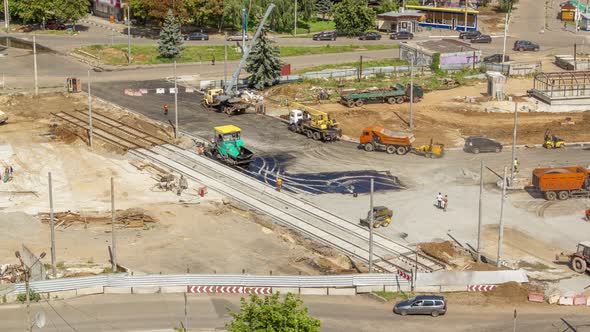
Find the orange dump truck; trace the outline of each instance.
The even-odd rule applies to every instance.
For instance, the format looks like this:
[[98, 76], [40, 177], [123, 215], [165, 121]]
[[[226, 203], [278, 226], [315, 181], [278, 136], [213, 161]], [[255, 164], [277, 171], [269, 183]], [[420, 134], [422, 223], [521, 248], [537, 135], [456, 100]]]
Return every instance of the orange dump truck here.
[[415, 139], [413, 134], [405, 133], [393, 132], [387, 129], [377, 126], [364, 128], [360, 138], [360, 143], [359, 148], [361, 148], [368, 152], [377, 150], [384, 151], [390, 154], [396, 153], [400, 155], [406, 155], [411, 149], [411, 145]]
[[590, 197], [590, 171], [584, 167], [580, 166], [569, 166], [571, 167], [551, 168], [539, 168], [533, 170], [532, 179], [533, 186], [542, 193], [546, 199], [551, 201], [556, 199], [565, 200], [571, 197]]

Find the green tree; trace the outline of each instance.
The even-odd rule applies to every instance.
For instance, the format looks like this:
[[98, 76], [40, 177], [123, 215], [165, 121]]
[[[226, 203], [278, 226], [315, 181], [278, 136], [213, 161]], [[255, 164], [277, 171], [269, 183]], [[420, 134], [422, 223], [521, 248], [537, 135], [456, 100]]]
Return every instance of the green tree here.
[[377, 14], [380, 14], [393, 11], [398, 11], [400, 5], [397, 0], [382, 0], [379, 6], [376, 7], [375, 10]]
[[518, 0], [500, 0], [499, 3], [499, 9], [504, 12], [507, 12], [512, 10], [513, 6], [517, 3], [518, 3]]
[[15, 11], [11, 13], [11, 16], [15, 15], [17, 16], [26, 23], [41, 23], [46, 20], [52, 18], [52, 13], [54, 8], [53, 1], [49, 0], [20, 0], [15, 3]]
[[224, 0], [223, 3], [223, 8], [222, 21], [221, 25], [229, 27], [236, 30], [241, 30], [242, 22], [241, 24], [242, 16], [242, 0]]
[[331, 0], [318, 0], [316, 3], [316, 10], [319, 15], [320, 13], [325, 21], [326, 15], [330, 15], [332, 10], [333, 4]]
[[179, 57], [181, 52], [184, 48], [183, 43], [183, 38], [181, 32], [181, 26], [177, 19], [173, 14], [172, 10], [170, 9], [165, 19], [164, 24], [160, 32], [160, 38], [159, 42], [158, 51], [161, 57], [168, 58], [175, 58]]
[[311, 332], [320, 331], [320, 321], [314, 318], [309, 316], [307, 308], [301, 308], [303, 302], [298, 296], [288, 293], [283, 302], [280, 301], [279, 293], [263, 298], [251, 294], [249, 303], [245, 298], [241, 298], [241, 307], [239, 312], [230, 314], [234, 319], [226, 324], [226, 328], [231, 332], [265, 331], [306, 332]]
[[76, 21], [88, 15], [89, 11], [89, 4], [88, 0], [55, 0], [54, 3], [55, 9], [54, 11], [57, 19], [61, 21], [72, 21], [74, 32], [76, 29]]
[[246, 71], [250, 73], [249, 84], [255, 88], [261, 90], [265, 87], [271, 86], [280, 75], [283, 64], [280, 59], [280, 51], [273, 41], [269, 40], [266, 35], [266, 30], [263, 30], [259, 38], [253, 47], [247, 62]]
[[215, 26], [221, 17], [223, 13], [223, 0], [184, 0], [184, 7], [186, 11], [190, 21], [194, 22], [197, 25], [202, 27], [206, 25], [210, 25]]
[[339, 32], [345, 35], [354, 36], [359, 35], [374, 27], [375, 25], [375, 13], [372, 9], [368, 7], [366, 0], [343, 0], [343, 1], [335, 5], [332, 11], [336, 28]]

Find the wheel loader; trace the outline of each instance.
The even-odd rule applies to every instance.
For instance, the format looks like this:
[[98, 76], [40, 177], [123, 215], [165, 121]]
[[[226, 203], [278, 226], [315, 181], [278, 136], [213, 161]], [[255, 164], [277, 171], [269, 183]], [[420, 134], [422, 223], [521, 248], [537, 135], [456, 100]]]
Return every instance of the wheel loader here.
[[[382, 206], [373, 207], [373, 228], [386, 227], [390, 224], [392, 217], [393, 213], [389, 208]], [[367, 213], [367, 218], [363, 219], [360, 219], [360, 225], [367, 227], [370, 227], [370, 212]]]
[[583, 273], [590, 270], [590, 241], [586, 241], [578, 243], [576, 252], [572, 253], [561, 253], [556, 256], [556, 262], [561, 263], [568, 262], [573, 270], [578, 273]]

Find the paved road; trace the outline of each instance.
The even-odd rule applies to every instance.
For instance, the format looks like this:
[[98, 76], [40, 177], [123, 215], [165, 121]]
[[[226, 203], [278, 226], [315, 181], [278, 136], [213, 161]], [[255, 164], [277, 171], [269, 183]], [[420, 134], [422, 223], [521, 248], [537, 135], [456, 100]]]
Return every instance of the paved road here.
[[[384, 304], [362, 297], [317, 297], [310, 296], [302, 298], [313, 316], [321, 320], [322, 331], [394, 331], [421, 329], [430, 329], [438, 331], [502, 331], [513, 330], [513, 307], [454, 306], [449, 304], [449, 314], [435, 318], [427, 316], [415, 316], [403, 317], [391, 314], [391, 304]], [[178, 327], [184, 318], [184, 300], [181, 294], [158, 294], [154, 295], [101, 295], [51, 302], [51, 306], [45, 302], [34, 306], [32, 312], [43, 310], [47, 316], [47, 323], [42, 331], [148, 331], [169, 330], [173, 327]], [[200, 331], [223, 330], [225, 322], [231, 319], [226, 310], [238, 310], [240, 297], [231, 295], [219, 296], [189, 295], [188, 310], [190, 329]], [[564, 316], [572, 325], [580, 326], [578, 332], [588, 331], [588, 327], [581, 326], [590, 322], [585, 308], [571, 308], [540, 306], [526, 306], [518, 309], [517, 331], [557, 331], [557, 327], [564, 326], [559, 319]], [[0, 306], [0, 331], [17, 331], [23, 329], [25, 318], [24, 306]]]

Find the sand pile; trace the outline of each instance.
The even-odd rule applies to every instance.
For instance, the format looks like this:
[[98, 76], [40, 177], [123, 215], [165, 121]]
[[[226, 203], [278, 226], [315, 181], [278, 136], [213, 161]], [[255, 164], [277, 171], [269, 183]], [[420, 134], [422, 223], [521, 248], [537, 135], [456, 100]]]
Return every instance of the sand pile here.
[[521, 284], [517, 282], [508, 282], [498, 285], [494, 290], [484, 293], [491, 300], [503, 302], [508, 303], [524, 303], [528, 301], [528, 295], [530, 290], [528, 286]]
[[419, 244], [418, 248], [426, 254], [437, 259], [442, 261], [446, 263], [451, 263], [452, 258], [456, 255], [456, 251], [453, 245], [450, 241], [446, 241], [442, 242], [435, 242], [423, 243]]

